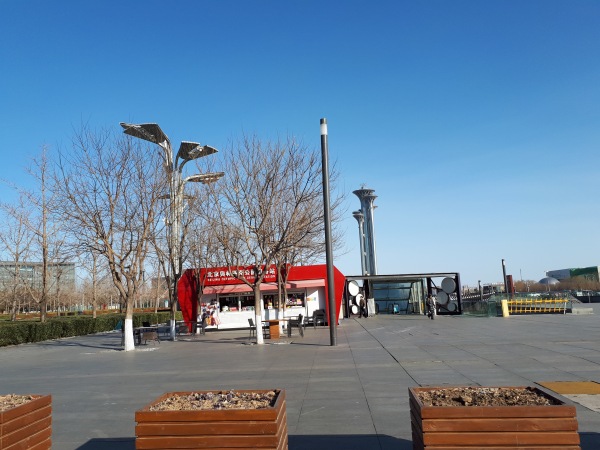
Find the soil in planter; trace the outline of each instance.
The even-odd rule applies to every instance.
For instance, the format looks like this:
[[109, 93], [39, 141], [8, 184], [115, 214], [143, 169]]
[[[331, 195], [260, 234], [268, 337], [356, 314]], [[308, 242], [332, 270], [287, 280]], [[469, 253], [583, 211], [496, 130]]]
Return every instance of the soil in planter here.
[[21, 405], [33, 401], [34, 397], [27, 395], [7, 394], [9, 395], [0, 395], [0, 411], [5, 411]]
[[149, 408], [150, 411], [187, 410], [205, 410], [228, 409], [261, 409], [274, 406], [277, 395], [276, 391], [262, 392], [257, 393], [245, 392], [243, 393], [232, 391], [224, 392], [193, 393], [189, 395], [177, 395], [169, 397]]
[[560, 404], [551, 398], [544, 396], [542, 392], [537, 392], [529, 388], [499, 388], [477, 387], [461, 387], [453, 388], [449, 387], [421, 392], [417, 394], [421, 402], [426, 406], [436, 406], [440, 407], [449, 406], [523, 406], [556, 405]]

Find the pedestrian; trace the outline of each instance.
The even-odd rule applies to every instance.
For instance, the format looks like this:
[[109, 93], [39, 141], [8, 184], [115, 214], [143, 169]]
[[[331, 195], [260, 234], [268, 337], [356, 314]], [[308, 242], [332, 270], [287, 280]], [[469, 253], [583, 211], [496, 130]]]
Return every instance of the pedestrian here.
[[204, 335], [206, 330], [206, 326], [208, 325], [208, 321], [209, 315], [206, 309], [204, 309], [201, 316], [201, 334]]
[[436, 313], [436, 302], [435, 297], [430, 294], [427, 298], [426, 303], [427, 311], [427, 315], [430, 319], [434, 320]]
[[368, 316], [368, 314], [366, 308], [366, 303], [363, 295], [360, 295], [359, 305], [360, 309], [359, 318], [363, 317], [367, 318]]

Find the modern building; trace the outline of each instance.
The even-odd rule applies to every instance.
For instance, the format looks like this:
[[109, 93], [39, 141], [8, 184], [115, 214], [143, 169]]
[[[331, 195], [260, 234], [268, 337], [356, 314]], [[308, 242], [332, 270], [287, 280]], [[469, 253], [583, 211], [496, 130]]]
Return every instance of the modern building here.
[[590, 281], [600, 281], [600, 266], [591, 266], [593, 267], [577, 268], [572, 268], [555, 270], [547, 271], [545, 276], [554, 278], [560, 281], [565, 280], [570, 278], [581, 277], [586, 279]]
[[[32, 289], [41, 289], [42, 285], [42, 272], [43, 264], [40, 262], [24, 262], [16, 264], [13, 262], [4, 262], [0, 261], [0, 290], [5, 290], [14, 286], [16, 278], [21, 286], [25, 286]], [[75, 263], [48, 263], [49, 279], [49, 286], [51, 293], [59, 290], [66, 291], [75, 289]]]

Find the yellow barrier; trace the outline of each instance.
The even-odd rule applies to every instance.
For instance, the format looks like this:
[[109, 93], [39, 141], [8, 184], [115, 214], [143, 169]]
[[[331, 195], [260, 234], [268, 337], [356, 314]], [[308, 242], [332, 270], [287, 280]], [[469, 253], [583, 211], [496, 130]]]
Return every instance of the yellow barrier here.
[[512, 299], [507, 301], [509, 312], [511, 314], [538, 313], [565, 313], [567, 308], [568, 300], [566, 299]]
[[507, 300], [501, 300], [502, 314], [503, 317], [509, 317], [509, 313], [508, 302]]

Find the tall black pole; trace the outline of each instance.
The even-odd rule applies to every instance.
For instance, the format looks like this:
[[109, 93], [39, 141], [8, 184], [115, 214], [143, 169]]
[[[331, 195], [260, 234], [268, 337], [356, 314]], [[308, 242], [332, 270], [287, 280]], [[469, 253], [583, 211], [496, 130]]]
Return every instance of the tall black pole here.
[[324, 223], [325, 233], [326, 255], [327, 279], [328, 290], [327, 295], [329, 310], [330, 346], [337, 346], [337, 339], [336, 326], [337, 322], [335, 302], [335, 289], [333, 265], [333, 257], [331, 237], [330, 203], [329, 186], [328, 161], [327, 120], [323, 117], [320, 121], [322, 164], [323, 195], [324, 207]]
[[509, 296], [508, 287], [507, 281], [506, 270], [505, 260], [503, 259], [502, 259], [502, 266], [503, 270], [504, 284], [506, 297], [508, 300]]

